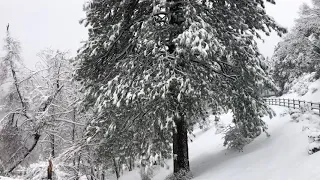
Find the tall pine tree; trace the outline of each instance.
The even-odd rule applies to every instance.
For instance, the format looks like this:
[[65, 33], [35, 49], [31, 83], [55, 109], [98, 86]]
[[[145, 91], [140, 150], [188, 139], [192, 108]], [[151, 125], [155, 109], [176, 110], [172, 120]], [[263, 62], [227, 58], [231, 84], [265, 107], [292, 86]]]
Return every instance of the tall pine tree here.
[[[267, 127], [260, 117], [269, 110], [258, 93], [258, 81], [271, 82], [260, 65], [260, 57], [254, 37], [260, 38], [259, 31], [268, 33], [274, 29], [280, 36], [285, 30], [277, 25], [265, 12], [263, 0], [218, 1], [209, 0], [93, 0], [84, 7], [87, 17], [83, 20], [84, 24], [89, 26], [89, 38], [79, 53], [79, 60], [76, 77], [83, 84], [86, 94], [85, 107], [94, 107], [97, 117], [88, 129], [88, 135], [106, 138], [98, 142], [101, 147], [111, 138], [113, 133], [122, 133], [140, 141], [135, 147], [150, 156], [154, 154], [168, 154], [170, 150], [170, 143], [173, 143], [174, 162], [174, 173], [183, 170], [189, 171], [188, 146], [188, 131], [192, 131], [192, 127], [201, 117], [205, 116], [209, 107], [219, 109], [232, 109], [234, 113], [234, 121], [235, 125], [227, 136], [225, 144], [231, 147], [242, 146], [260, 134]], [[121, 139], [123, 146], [128, 146], [131, 139]], [[238, 141], [235, 131], [241, 134], [242, 140]]]

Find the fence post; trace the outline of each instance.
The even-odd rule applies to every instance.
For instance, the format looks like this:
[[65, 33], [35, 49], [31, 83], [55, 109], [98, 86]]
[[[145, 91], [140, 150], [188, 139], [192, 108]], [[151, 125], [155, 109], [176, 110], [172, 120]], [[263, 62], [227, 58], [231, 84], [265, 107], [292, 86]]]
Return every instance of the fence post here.
[[320, 103], [318, 104], [319, 108], [318, 106], [319, 110], [318, 108], [319, 112], [319, 116], [320, 114]]
[[290, 107], [290, 99], [286, 99], [288, 100], [288, 104], [287, 105], [289, 109]]
[[311, 101], [311, 112], [313, 109], [313, 103]]
[[299, 99], [299, 108], [301, 108], [300, 103], [301, 101]]
[[295, 109], [295, 99], [293, 99], [293, 106], [294, 104], [293, 108]]

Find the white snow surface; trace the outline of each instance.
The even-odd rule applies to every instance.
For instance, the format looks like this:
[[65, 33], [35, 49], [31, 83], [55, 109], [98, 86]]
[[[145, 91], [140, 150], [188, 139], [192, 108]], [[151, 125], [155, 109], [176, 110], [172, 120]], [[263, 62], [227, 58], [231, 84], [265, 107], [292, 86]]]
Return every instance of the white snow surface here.
[[312, 78], [314, 75], [314, 73], [310, 73], [312, 74], [306, 74], [300, 78], [296, 79], [292, 84], [293, 84], [293, 86], [289, 92], [281, 97], [282, 98], [296, 99], [309, 101], [314, 102], [320, 102], [320, 79], [313, 81]]
[[0, 176], [0, 180], [21, 180], [23, 179], [12, 178]]
[[[192, 172], [194, 176], [194, 180], [303, 180], [316, 180], [320, 179], [320, 153], [316, 153], [312, 155], [308, 155], [308, 137], [306, 132], [302, 131], [303, 124], [293, 122], [289, 115], [279, 116], [288, 109], [286, 108], [275, 106], [272, 107], [278, 115], [272, 119], [264, 118], [269, 127], [270, 138], [263, 134], [250, 144], [245, 147], [243, 152], [237, 152], [226, 149], [223, 145], [223, 134], [215, 134], [215, 128], [211, 128], [205, 132], [199, 131], [193, 142], [189, 144], [190, 162]], [[169, 162], [170, 169], [162, 168], [156, 171], [153, 180], [164, 180], [166, 176], [172, 172], [172, 159]], [[126, 174], [119, 179], [123, 180], [141, 180], [137, 170]], [[221, 121], [231, 121], [232, 117], [231, 112], [221, 117]]]

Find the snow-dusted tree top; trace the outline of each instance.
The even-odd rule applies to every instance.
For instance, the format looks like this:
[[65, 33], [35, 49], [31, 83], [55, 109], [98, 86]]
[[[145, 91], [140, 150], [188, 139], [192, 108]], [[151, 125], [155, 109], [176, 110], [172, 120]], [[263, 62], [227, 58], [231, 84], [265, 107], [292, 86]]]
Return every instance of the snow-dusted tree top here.
[[[154, 125], [159, 126], [162, 130], [172, 128], [171, 121], [174, 116], [179, 116], [178, 112], [183, 114], [190, 124], [195, 120], [202, 116], [209, 106], [232, 109], [238, 122], [243, 125], [247, 119], [255, 119], [249, 123], [253, 129], [264, 125], [258, 116], [267, 108], [257, 93], [258, 82], [271, 82], [260, 65], [260, 57], [254, 37], [260, 38], [259, 32], [263, 31], [268, 34], [271, 30], [275, 30], [280, 36], [286, 30], [275, 23], [273, 19], [266, 14], [263, 0], [216, 1], [212, 0], [186, 0], [182, 1], [164, 0], [92, 0], [86, 4], [85, 8], [87, 17], [81, 21], [89, 28], [89, 39], [79, 51], [79, 61], [76, 73], [77, 79], [83, 83], [87, 98], [85, 102], [87, 106], [94, 106], [97, 110], [97, 114], [112, 122], [107, 131], [119, 128], [119, 122], [110, 119], [122, 119], [121, 127], [125, 128], [136, 123], [136, 119], [143, 119], [150, 131], [154, 131]], [[177, 14], [173, 14], [168, 10], [177, 3], [182, 3], [183, 25], [169, 24], [171, 19], [181, 17]], [[172, 41], [175, 48], [174, 52], [168, 52]], [[248, 129], [246, 135], [252, 132]]]
[[296, 77], [301, 75], [301, 73], [318, 71], [319, 77], [320, 73], [319, 69], [320, 67], [320, 60], [319, 62], [320, 54], [320, 0], [312, 0], [313, 6], [309, 6], [305, 4], [301, 6], [299, 18], [295, 20], [295, 25], [287, 36], [285, 36], [284, 40], [280, 42], [274, 52], [273, 59], [275, 66], [275, 70], [274, 75], [276, 80], [283, 86], [288, 82], [292, 82]]

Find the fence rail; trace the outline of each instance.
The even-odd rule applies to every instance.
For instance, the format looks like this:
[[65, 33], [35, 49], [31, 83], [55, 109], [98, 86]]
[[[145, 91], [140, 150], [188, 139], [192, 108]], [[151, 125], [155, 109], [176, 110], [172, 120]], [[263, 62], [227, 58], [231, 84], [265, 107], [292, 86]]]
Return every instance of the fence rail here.
[[270, 105], [284, 106], [285, 107], [296, 109], [307, 106], [311, 107], [310, 108], [310, 110], [314, 111], [318, 114], [320, 115], [320, 103], [311, 102], [307, 101], [293, 99], [289, 99], [271, 98], [266, 98], [265, 101]]

